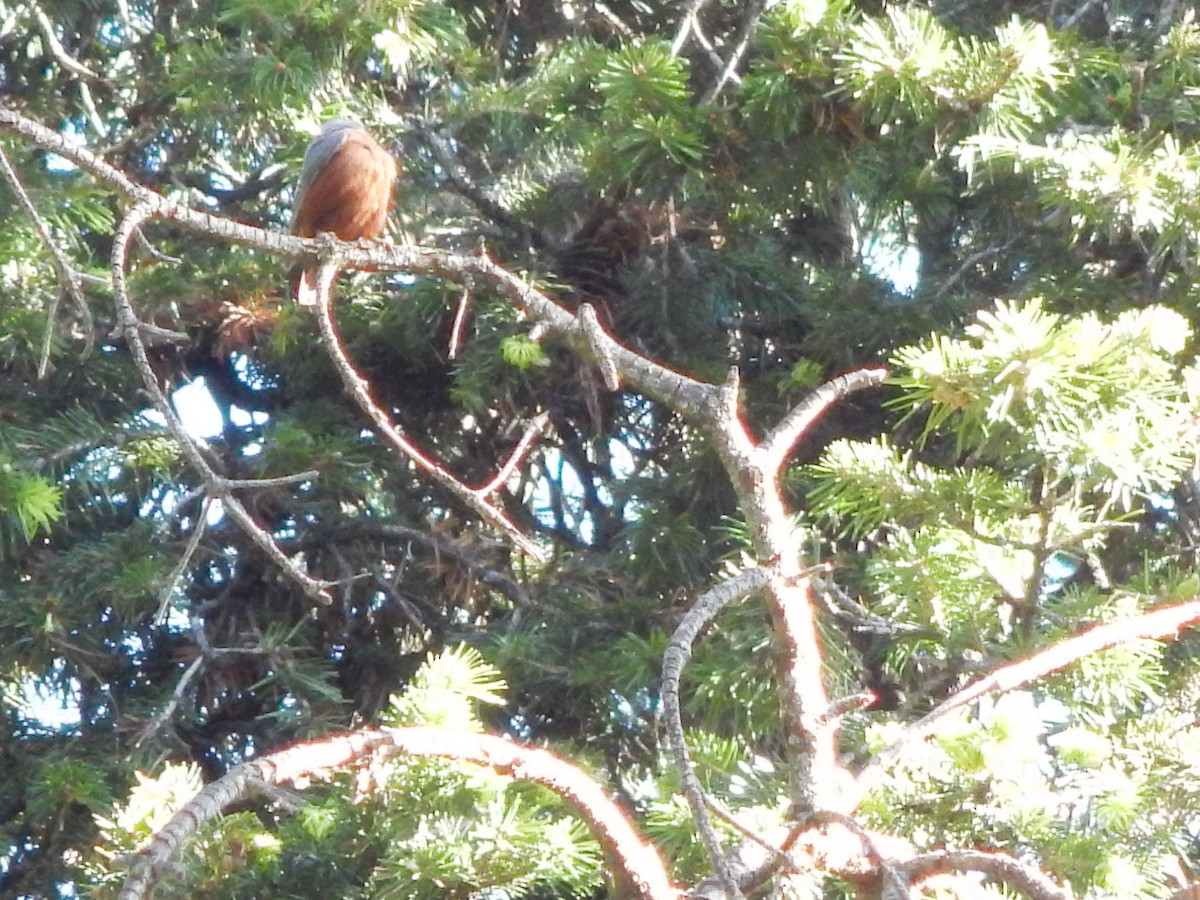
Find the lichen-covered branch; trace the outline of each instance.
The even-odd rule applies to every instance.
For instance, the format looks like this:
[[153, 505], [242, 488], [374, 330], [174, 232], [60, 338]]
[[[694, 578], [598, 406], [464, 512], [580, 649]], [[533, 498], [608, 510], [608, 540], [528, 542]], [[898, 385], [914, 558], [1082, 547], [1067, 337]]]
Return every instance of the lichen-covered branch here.
[[689, 609], [673, 634], [664, 653], [661, 692], [667, 738], [684, 793], [690, 805], [704, 846], [726, 890], [734, 897], [740, 897], [739, 879], [721, 845], [709, 816], [704, 790], [694, 771], [682, 723], [679, 688], [682, 672], [691, 655], [694, 641], [722, 609], [766, 584], [771, 571], [765, 567], [757, 567], [743, 572], [702, 594]]

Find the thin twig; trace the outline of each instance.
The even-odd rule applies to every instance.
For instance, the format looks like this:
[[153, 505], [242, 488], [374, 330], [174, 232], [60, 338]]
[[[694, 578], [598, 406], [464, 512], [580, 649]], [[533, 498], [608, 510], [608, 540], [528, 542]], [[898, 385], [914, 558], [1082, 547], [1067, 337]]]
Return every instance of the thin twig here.
[[725, 822], [738, 832], [748, 841], [756, 845], [773, 859], [777, 867], [792, 870], [796, 869], [795, 863], [788, 854], [770, 843], [738, 820], [732, 813], [712, 798], [705, 796], [707, 808], [718, 818]]
[[671, 51], [671, 56], [678, 56], [687, 42], [690, 33], [697, 19], [698, 13], [709, 0], [693, 0], [681, 18], [681, 23], [672, 44]]
[[[23, 208], [32, 221], [40, 239], [49, 252], [60, 283], [60, 289], [66, 291], [74, 302], [84, 323], [85, 347], [82, 355], [86, 357], [92, 348], [94, 340], [94, 326], [90, 310], [82, 292], [81, 281], [78, 273], [62, 254], [53, 238], [48, 225], [38, 212], [6, 155], [0, 147], [0, 173], [7, 182]], [[60, 294], [56, 293], [49, 302], [46, 311], [47, 323], [37, 370], [38, 379], [44, 379], [47, 373]]]
[[435, 124], [418, 118], [414, 123], [414, 130], [433, 152], [442, 171], [445, 184], [472, 204], [481, 215], [510, 232], [522, 236], [534, 249], [543, 249], [552, 245], [549, 237], [539, 229], [523, 220], [486, 194], [472, 180], [451, 145], [451, 139], [443, 134]]
[[542, 412], [529, 422], [521, 438], [508, 457], [491, 480], [485, 484], [472, 490], [475, 494], [485, 499], [505, 485], [514, 471], [524, 458], [536, 439], [543, 434], [549, 419], [549, 412]]
[[136, 237], [141, 248], [157, 261], [177, 265], [182, 264], [182, 259], [167, 254], [157, 248], [146, 236], [143, 230], [139, 229], [136, 233]]
[[598, 12], [606, 21], [610, 23], [615, 30], [623, 36], [631, 39], [636, 37], [634, 30], [627, 24], [617, 16], [615, 12], [605, 3], [593, 0], [592, 8]]
[[196, 552], [206, 528], [207, 517], [214, 498], [210, 496], [205, 498], [198, 513], [192, 532], [183, 554], [172, 571], [160, 596], [160, 602], [154, 620], [161, 623], [165, 618], [176, 587], [190, 563]]
[[453, 361], [457, 359], [463, 342], [463, 331], [470, 306], [471, 294], [469, 288], [464, 287], [457, 305], [448, 346], [447, 356], [449, 360]]
[[206, 661], [204, 655], [197, 655], [184, 672], [174, 689], [167, 703], [154, 716], [139, 735], [134, 744], [135, 747], [140, 747], [163, 727], [175, 712], [193, 679], [198, 675]]
[[779, 0], [752, 0], [746, 9], [735, 48], [720, 76], [703, 96], [700, 102], [702, 106], [713, 103], [727, 82], [735, 79], [737, 70], [763, 14]]
[[213, 482], [213, 489], [216, 496], [223, 496], [231, 491], [240, 490], [254, 490], [301, 484], [313, 481], [320, 477], [320, 473], [316, 470], [307, 470], [298, 473], [282, 476], [253, 479], [228, 479], [217, 476]]

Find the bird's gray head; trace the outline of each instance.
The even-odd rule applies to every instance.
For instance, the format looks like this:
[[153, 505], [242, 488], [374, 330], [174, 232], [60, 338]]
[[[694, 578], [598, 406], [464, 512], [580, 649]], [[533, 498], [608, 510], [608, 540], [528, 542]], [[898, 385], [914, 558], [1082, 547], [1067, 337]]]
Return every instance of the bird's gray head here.
[[356, 120], [348, 118], [340, 118], [327, 121], [321, 127], [320, 135], [322, 136], [345, 130], [365, 130], [365, 126], [360, 122]]

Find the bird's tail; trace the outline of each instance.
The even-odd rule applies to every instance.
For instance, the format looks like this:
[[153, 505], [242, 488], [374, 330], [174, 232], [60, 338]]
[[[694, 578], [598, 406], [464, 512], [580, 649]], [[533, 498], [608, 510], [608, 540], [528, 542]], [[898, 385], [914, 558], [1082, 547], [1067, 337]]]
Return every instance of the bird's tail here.
[[316, 305], [320, 289], [322, 288], [332, 293], [333, 282], [337, 274], [336, 269], [331, 268], [327, 269], [326, 283], [319, 286], [317, 280], [318, 270], [313, 268], [305, 268], [301, 273], [296, 285], [294, 296], [298, 305], [311, 307]]

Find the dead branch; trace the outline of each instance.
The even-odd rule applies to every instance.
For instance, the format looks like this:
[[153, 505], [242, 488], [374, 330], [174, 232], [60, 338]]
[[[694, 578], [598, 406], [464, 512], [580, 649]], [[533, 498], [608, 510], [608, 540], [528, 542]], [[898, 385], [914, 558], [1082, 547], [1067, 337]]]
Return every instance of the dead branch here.
[[[392, 422], [391, 417], [371, 398], [368, 383], [354, 368], [343, 348], [329, 310], [330, 284], [320, 276], [324, 266], [318, 272], [316, 310], [322, 341], [341, 378], [345, 389], [391, 446], [476, 512], [483, 520], [508, 536], [515, 545], [534, 559], [545, 560], [545, 551], [525, 534], [500, 510], [487, 501], [487, 496], [494, 492], [497, 478], [478, 489], [471, 488], [426, 454]], [[521, 454], [547, 421], [542, 417], [540, 426], [527, 441], [523, 440], [517, 449]]]
[[173, 716], [190, 684], [200, 672], [207, 660], [204, 655], [198, 655], [185, 670], [176, 685], [168, 702], [155, 714], [150, 722], [143, 729], [134, 743], [134, 747], [140, 747], [157, 733]]
[[160, 601], [153, 620], [160, 623], [165, 620], [175, 588], [194, 557], [206, 528], [208, 514], [213, 501], [212, 496], [206, 496], [202, 503], [187, 544], [183, 553], [168, 577], [166, 584], [160, 596]]
[[195, 438], [188, 434], [162, 389], [150, 363], [139, 327], [140, 323], [129, 299], [125, 273], [129, 244], [133, 235], [151, 215], [150, 204], [139, 203], [126, 213], [115, 231], [110, 261], [110, 268], [117, 311], [118, 326], [127, 340], [135, 366], [154, 404], [163, 416], [174, 439], [191, 465], [201, 476], [210, 494], [219, 498], [225, 510], [255, 544], [270, 558], [313, 600], [324, 605], [332, 602], [323, 584], [309, 577], [293, 561], [286, 557], [267, 533], [257, 525], [239, 501], [229, 493], [229, 482], [224, 482], [209, 463]]
[[732, 80], [741, 81], [737, 76], [737, 70], [764, 13], [770, 9], [779, 0], [753, 0], [746, 7], [734, 50], [719, 77], [706, 92], [699, 103], [703, 106], [714, 102], [726, 84]]
[[35, 3], [32, 7], [35, 20], [51, 54], [58, 63], [65, 69], [78, 78], [101, 80], [98, 75], [69, 55], [55, 33], [53, 24], [40, 7]]
[[158, 875], [181, 846], [226, 808], [264, 789], [319, 778], [395, 756], [434, 757], [459, 760], [487, 767], [514, 779], [537, 783], [555, 792], [581, 816], [635, 895], [644, 900], [678, 900], [682, 893], [672, 882], [657, 851], [643, 840], [620, 807], [608, 797], [603, 787], [571, 763], [545, 750], [525, 747], [496, 736], [432, 727], [393, 729], [367, 729], [302, 743], [239, 765], [209, 785], [177, 812], [136, 856], [117, 900], [141, 900], [149, 895]]

